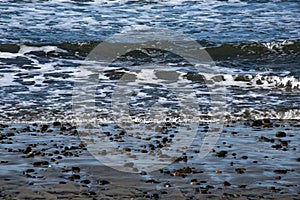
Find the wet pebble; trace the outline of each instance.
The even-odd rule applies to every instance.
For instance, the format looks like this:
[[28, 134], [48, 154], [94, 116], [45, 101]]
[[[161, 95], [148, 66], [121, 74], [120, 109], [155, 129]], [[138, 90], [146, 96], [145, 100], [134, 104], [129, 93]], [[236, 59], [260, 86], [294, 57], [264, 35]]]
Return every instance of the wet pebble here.
[[278, 169], [280, 170], [275, 170], [272, 172], [279, 174], [285, 174], [289, 171], [284, 169]]
[[286, 137], [286, 133], [282, 131], [277, 131], [276, 133], [276, 137]]
[[215, 154], [217, 157], [224, 157], [222, 158], [226, 157], [226, 156], [228, 152], [226, 151], [220, 151]]
[[229, 182], [225, 181], [221, 184], [226, 187], [231, 185]]
[[164, 187], [168, 188], [172, 186], [171, 185], [170, 183], [166, 183], [165, 182]]
[[242, 174], [245, 173], [246, 169], [244, 168], [236, 168], [235, 170], [238, 174]]
[[182, 178], [186, 177], [186, 174], [176, 171], [173, 173], [172, 174], [173, 176], [178, 177], [184, 177]]
[[198, 183], [197, 179], [192, 179], [190, 182], [191, 185], [199, 185], [199, 181]]
[[277, 180], [281, 180], [281, 176], [275, 176], [276, 181]]
[[68, 177], [68, 179], [72, 181], [74, 181], [76, 179], [80, 179], [80, 175], [76, 174], [74, 174]]
[[98, 183], [98, 185], [105, 185], [110, 184], [110, 182], [106, 180], [100, 180], [96, 183]]
[[83, 180], [79, 182], [81, 183], [86, 184], [88, 184], [92, 181], [85, 179], [87, 180]]
[[78, 167], [73, 167], [71, 168], [72, 172], [79, 173], [80, 172], [80, 168]]
[[53, 126], [61, 126], [61, 123], [57, 121], [55, 121], [54, 123], [53, 121]]
[[48, 125], [40, 125], [40, 132], [44, 132], [50, 127]]
[[36, 161], [38, 162], [33, 162], [33, 166], [35, 167], [44, 166], [48, 166], [49, 164], [49, 162], [47, 161]]

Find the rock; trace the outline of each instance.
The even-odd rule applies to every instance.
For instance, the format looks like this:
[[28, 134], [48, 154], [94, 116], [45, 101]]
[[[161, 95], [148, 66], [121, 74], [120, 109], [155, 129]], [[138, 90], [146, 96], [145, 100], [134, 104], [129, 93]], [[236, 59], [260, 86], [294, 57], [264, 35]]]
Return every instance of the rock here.
[[246, 76], [238, 76], [233, 80], [238, 81], [249, 82], [250, 81], [250, 77]]
[[55, 121], [54, 123], [53, 121], [53, 126], [61, 126], [61, 123], [57, 121]]
[[281, 180], [281, 176], [275, 176], [276, 181], [277, 180]]
[[184, 167], [178, 170], [178, 171], [182, 173], [192, 173], [192, 169], [189, 167]]
[[36, 161], [38, 162], [33, 162], [33, 166], [35, 167], [44, 166], [48, 166], [49, 164], [49, 162], [47, 161]]
[[184, 178], [185, 177], [187, 176], [183, 173], [176, 171], [172, 174], [172, 175], [176, 177], [180, 177], [179, 176]]
[[215, 154], [217, 157], [224, 157], [222, 158], [226, 157], [226, 156], [228, 152], [226, 151], [220, 151]]
[[275, 170], [272, 172], [279, 174], [285, 174], [289, 171], [288, 170], [280, 169], [279, 170]]
[[286, 137], [286, 133], [282, 131], [278, 131], [277, 133], [276, 131], [276, 137]]
[[269, 142], [272, 141], [268, 138], [264, 136], [260, 136], [259, 139], [259, 141]]
[[45, 132], [48, 128], [50, 126], [46, 125], [40, 125], [40, 132]]
[[165, 182], [164, 187], [168, 188], [172, 186], [171, 185], [170, 183], [166, 183]]
[[288, 141], [281, 141], [281, 145], [287, 147], [288, 145]]
[[80, 175], [74, 174], [69, 177], [68, 178], [69, 180], [74, 181], [76, 179], [80, 179]]
[[90, 183], [90, 180], [89, 180], [85, 179], [87, 180], [83, 180], [79, 183], [88, 184]]
[[236, 193], [235, 194], [234, 192], [233, 197], [237, 198], [241, 196], [240, 195]]
[[231, 185], [229, 182], [225, 181], [221, 184], [226, 187]]
[[127, 147], [123, 148], [123, 152], [124, 151], [130, 152], [132, 150], [130, 149], [132, 148]]
[[192, 179], [190, 182], [191, 185], [198, 185], [199, 184], [197, 180], [196, 179]]
[[262, 120], [255, 120], [252, 124], [251, 126], [262, 126], [264, 124]]
[[241, 158], [246, 160], [247, 158], [248, 160], [248, 156], [242, 156]]
[[246, 169], [244, 168], [236, 168], [235, 170], [238, 174], [242, 174], [245, 173]]
[[272, 149], [273, 148], [279, 149], [282, 148], [282, 145], [280, 144], [279, 144], [272, 145]]
[[105, 180], [99, 180], [98, 183], [98, 185], [105, 185], [110, 184], [110, 182]]
[[80, 168], [78, 167], [72, 167], [71, 170], [76, 173], [79, 173], [80, 172]]

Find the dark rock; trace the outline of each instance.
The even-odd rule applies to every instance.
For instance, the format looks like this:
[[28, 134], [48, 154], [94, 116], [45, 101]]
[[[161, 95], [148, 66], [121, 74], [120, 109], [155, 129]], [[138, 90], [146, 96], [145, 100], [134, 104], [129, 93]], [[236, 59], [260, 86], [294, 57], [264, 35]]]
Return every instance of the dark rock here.
[[255, 120], [252, 124], [252, 126], [262, 126], [264, 124], [262, 120]]
[[286, 137], [286, 133], [282, 131], [278, 131], [276, 134], [276, 137]]
[[46, 125], [40, 125], [40, 132], [45, 132], [48, 128], [50, 126]]
[[285, 174], [289, 171], [287, 170], [279, 169], [281, 170], [275, 170], [272, 172], [279, 174]]
[[250, 80], [251, 79], [247, 76], [238, 76], [233, 80], [238, 81], [249, 82]]
[[235, 170], [238, 174], [242, 174], [245, 173], [246, 169], [244, 168], [236, 168]]
[[282, 145], [280, 144], [279, 144], [272, 145], [272, 149], [273, 148], [279, 149], [282, 148]]
[[226, 156], [228, 152], [226, 151], [220, 151], [215, 154], [217, 157], [224, 157], [222, 158], [226, 157]]
[[33, 162], [33, 166], [35, 167], [42, 166], [48, 166], [49, 164], [49, 162], [47, 161], [36, 161], [38, 162]]
[[53, 121], [53, 126], [61, 126], [61, 123], [57, 121], [55, 121], [54, 123]]
[[88, 180], [83, 180], [79, 183], [88, 184], [92, 181]]
[[79, 173], [80, 172], [80, 168], [78, 167], [72, 167], [71, 170], [76, 173]]
[[230, 186], [231, 184], [229, 182], [225, 181], [221, 184], [226, 187], [226, 186]]
[[80, 179], [80, 175], [74, 174], [69, 177], [68, 178], [69, 180], [74, 181], [76, 179]]
[[269, 142], [272, 141], [268, 138], [264, 136], [260, 136], [259, 139], [259, 141]]
[[189, 167], [184, 167], [178, 170], [180, 173], [192, 173], [193, 172], [191, 168]]

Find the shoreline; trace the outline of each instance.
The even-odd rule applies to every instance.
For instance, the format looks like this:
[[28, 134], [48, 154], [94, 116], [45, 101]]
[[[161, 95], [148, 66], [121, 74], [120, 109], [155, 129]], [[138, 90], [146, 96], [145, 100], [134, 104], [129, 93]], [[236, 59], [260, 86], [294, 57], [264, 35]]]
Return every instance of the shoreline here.
[[300, 123], [296, 121], [271, 120], [267, 126], [254, 121], [232, 122], [225, 126], [215, 147], [201, 160], [197, 156], [201, 139], [201, 131], [188, 149], [185, 154], [170, 165], [166, 166], [162, 169], [151, 172], [131, 173], [122, 172], [103, 165], [91, 155], [83, 142], [79, 138], [75, 127], [69, 123], [60, 123], [44, 125], [8, 125], [0, 125], [1, 140], [0, 163], [0, 199], [129, 199], [255, 199], [259, 198], [270, 199], [298, 199], [300, 194], [299, 175], [299, 159]]

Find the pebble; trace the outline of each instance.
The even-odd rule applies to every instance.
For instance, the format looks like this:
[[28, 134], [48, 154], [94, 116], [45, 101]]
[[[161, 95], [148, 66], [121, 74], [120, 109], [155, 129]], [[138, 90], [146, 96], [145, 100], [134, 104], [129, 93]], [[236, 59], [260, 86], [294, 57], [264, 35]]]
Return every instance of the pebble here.
[[92, 181], [85, 179], [87, 180], [82, 180], [80, 183], [88, 184]]
[[164, 187], [168, 188], [172, 186], [171, 185], [170, 183], [166, 183], [165, 182]]
[[254, 126], [262, 126], [264, 124], [262, 120], [255, 120], [252, 124], [251, 126], [253, 127]]
[[241, 196], [240, 195], [235, 193], [234, 192], [233, 197], [237, 198]]
[[276, 181], [277, 180], [281, 180], [281, 176], [275, 176]]
[[105, 185], [110, 184], [110, 182], [105, 180], [99, 180], [98, 183], [98, 185]]
[[80, 168], [78, 167], [72, 167], [71, 170], [76, 173], [79, 173], [80, 172]]
[[248, 156], [242, 156], [242, 159], [246, 159], [244, 160], [248, 159]]
[[69, 177], [68, 178], [69, 180], [74, 181], [76, 179], [80, 179], [80, 175], [74, 174]]
[[57, 121], [55, 121], [54, 123], [53, 121], [53, 126], [61, 126], [61, 123]]
[[278, 131], [277, 133], [276, 131], [276, 137], [286, 137], [286, 133], [282, 131]]
[[217, 157], [223, 157], [224, 158], [227, 154], [229, 152], [225, 151], [220, 151], [215, 154]]
[[224, 186], [230, 186], [231, 184], [229, 182], [225, 181], [221, 184]]
[[40, 132], [44, 132], [50, 127], [48, 125], [40, 125]]
[[191, 185], [199, 185], [199, 183], [196, 179], [192, 179], [190, 182]]
[[285, 174], [289, 171], [288, 170], [284, 170], [280, 169], [279, 170], [275, 170], [272, 172], [279, 174]]
[[238, 174], [242, 174], [245, 173], [246, 169], [244, 168], [236, 168], [235, 170]]
[[35, 167], [42, 166], [48, 166], [49, 164], [49, 162], [47, 161], [36, 161], [38, 162], [33, 162], [33, 166]]
[[172, 175], [176, 177], [180, 177], [179, 176], [184, 178], [185, 177], [187, 176], [183, 173], [177, 171], [172, 174]]

